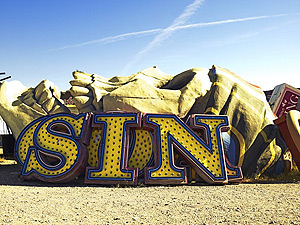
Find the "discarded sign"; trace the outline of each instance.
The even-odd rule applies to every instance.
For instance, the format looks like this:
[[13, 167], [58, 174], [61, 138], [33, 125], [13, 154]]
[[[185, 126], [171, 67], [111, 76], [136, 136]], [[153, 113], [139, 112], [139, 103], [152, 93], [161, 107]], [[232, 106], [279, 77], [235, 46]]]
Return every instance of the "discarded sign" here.
[[[16, 149], [17, 160], [22, 166], [21, 176], [25, 179], [36, 178], [46, 182], [68, 182], [78, 176], [85, 171], [85, 183], [100, 184], [125, 184], [136, 185], [143, 174], [145, 184], [187, 184], [187, 172], [186, 167], [176, 165], [175, 158], [179, 156], [206, 182], [212, 184], [224, 184], [230, 182], [241, 182], [242, 174], [240, 167], [231, 166], [225, 158], [221, 134], [221, 130], [228, 130], [228, 116], [202, 115], [192, 115], [185, 124], [177, 115], [129, 113], [113, 113], [94, 114], [86, 113], [75, 116], [70, 114], [57, 114], [40, 118], [34, 121], [24, 129], [17, 140]], [[201, 131], [202, 139], [197, 135], [197, 131]]]

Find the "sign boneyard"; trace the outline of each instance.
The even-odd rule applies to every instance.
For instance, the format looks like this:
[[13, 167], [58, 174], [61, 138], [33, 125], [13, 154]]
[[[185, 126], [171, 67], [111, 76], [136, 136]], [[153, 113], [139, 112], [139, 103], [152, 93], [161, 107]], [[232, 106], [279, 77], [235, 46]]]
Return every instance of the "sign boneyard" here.
[[[68, 182], [85, 172], [85, 184], [122, 184], [137, 185], [140, 177], [147, 184], [186, 184], [193, 171], [209, 184], [225, 184], [229, 182], [241, 182], [242, 178], [241, 168], [230, 165], [224, 154], [221, 132], [229, 130], [228, 116], [204, 115], [199, 114], [191, 115], [185, 123], [177, 115], [163, 114], [149, 114], [117, 112], [99, 114], [85, 113], [76, 116], [64, 113], [56, 114], [39, 118], [28, 125], [19, 136], [16, 146], [16, 156], [18, 161], [22, 166], [21, 176], [25, 179], [35, 178], [47, 182]], [[187, 166], [178, 166], [183, 158]]]
[[[43, 80], [35, 87], [27, 88], [19, 81], [3, 82], [0, 86], [0, 115], [10, 128], [17, 139], [15, 152], [18, 163], [22, 166], [22, 179], [39, 179], [46, 182], [68, 182], [79, 176], [80, 180], [85, 176], [85, 184], [124, 184], [135, 185], [139, 183], [152, 184], [179, 184], [200, 182], [204, 181], [211, 184], [222, 184], [230, 182], [241, 182], [242, 174], [247, 177], [256, 179], [262, 176], [275, 176], [285, 171], [285, 162], [291, 160], [284, 157], [287, 152], [286, 140], [282, 139], [278, 126], [273, 123], [276, 118], [261, 88], [247, 82], [229, 70], [214, 65], [211, 69], [194, 68], [175, 75], [165, 74], [156, 67], [148, 68], [130, 76], [105, 78], [95, 74], [90, 74], [74, 70], [70, 89], [67, 94], [74, 104], [70, 107], [65, 105], [56, 86], [50, 80]], [[292, 152], [294, 159], [298, 156]], [[294, 152], [300, 152], [297, 147]], [[300, 134], [293, 135], [299, 138]]]

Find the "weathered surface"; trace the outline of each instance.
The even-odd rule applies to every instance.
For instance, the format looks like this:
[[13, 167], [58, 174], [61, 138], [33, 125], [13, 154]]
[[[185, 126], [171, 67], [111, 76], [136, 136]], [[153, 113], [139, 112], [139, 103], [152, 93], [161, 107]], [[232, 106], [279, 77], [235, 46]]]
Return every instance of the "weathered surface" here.
[[[258, 177], [264, 174], [269, 175], [274, 174], [277, 166], [277, 162], [281, 156], [286, 147], [281, 141], [278, 128], [273, 123], [275, 117], [267, 101], [262, 89], [247, 82], [235, 74], [228, 70], [214, 65], [209, 74], [212, 84], [210, 91], [211, 92], [206, 105], [204, 113], [209, 113], [219, 115], [228, 115], [231, 128], [228, 134], [231, 136], [226, 141], [231, 142], [228, 144], [233, 144], [234, 148], [227, 145], [227, 153], [231, 162], [235, 165], [241, 166], [245, 176], [253, 176]], [[192, 113], [197, 113], [197, 108], [193, 107]]]
[[208, 69], [192, 69], [175, 76], [168, 75], [162, 72], [157, 68], [149, 68], [128, 77], [115, 77], [107, 79], [94, 74], [88, 74], [77, 71], [73, 73], [75, 80], [70, 82], [72, 86], [71, 93], [74, 97], [74, 101], [77, 107], [81, 112], [100, 111], [120, 111], [152, 113], [162, 113], [175, 114], [181, 117], [186, 116], [190, 109], [197, 99], [205, 95], [209, 89], [211, 84], [207, 75]]
[[[214, 65], [210, 70], [198, 68], [188, 70], [175, 76], [165, 74], [155, 67], [147, 69], [127, 77], [115, 77], [107, 79], [94, 74], [88, 74], [77, 71], [73, 73], [74, 80], [70, 81], [72, 87], [70, 91], [77, 108], [81, 112], [96, 112], [117, 111], [176, 114], [184, 120], [191, 114], [200, 114], [204, 113], [228, 115], [231, 126], [230, 132], [223, 135], [227, 155], [232, 164], [241, 166], [245, 175], [258, 177], [264, 174], [269, 175], [284, 170], [278, 167], [278, 162], [285, 150], [285, 146], [280, 139], [277, 127], [273, 125], [274, 116], [261, 89], [248, 83], [230, 71]], [[68, 108], [64, 106], [58, 97], [58, 92], [52, 83], [46, 80], [41, 82], [36, 88], [27, 88], [17, 82], [4, 82], [0, 87], [0, 114], [11, 128], [16, 138], [28, 123], [42, 116], [58, 112], [69, 112]]]
[[60, 94], [58, 90], [53, 83], [47, 80], [43, 80], [34, 88], [28, 88], [18, 81], [4, 82], [0, 85], [0, 114], [1, 116], [11, 129], [15, 137], [17, 137], [27, 124], [28, 124], [34, 120], [43, 116], [60, 112], [70, 112], [67, 107], [63, 105], [62, 101], [60, 99]]
[[121, 111], [151, 113], [160, 113], [175, 114], [184, 119], [189, 115], [206, 113], [220, 115], [228, 115], [231, 126], [231, 130], [224, 137], [227, 156], [232, 164], [241, 166], [245, 175], [258, 177], [263, 174], [269, 175], [283, 171], [283, 165], [279, 169], [277, 163], [287, 147], [282, 143], [277, 127], [273, 124], [274, 116], [267, 101], [262, 89], [248, 83], [238, 76], [230, 71], [217, 66], [213, 66], [209, 73], [207, 69], [196, 68], [186, 71], [175, 76], [167, 75], [156, 68], [149, 68], [129, 77], [116, 77], [109, 80], [96, 75], [91, 75], [80, 72], [74, 72], [74, 76], [75, 80], [71, 81], [72, 90], [77, 108], [84, 112], [89, 111]]

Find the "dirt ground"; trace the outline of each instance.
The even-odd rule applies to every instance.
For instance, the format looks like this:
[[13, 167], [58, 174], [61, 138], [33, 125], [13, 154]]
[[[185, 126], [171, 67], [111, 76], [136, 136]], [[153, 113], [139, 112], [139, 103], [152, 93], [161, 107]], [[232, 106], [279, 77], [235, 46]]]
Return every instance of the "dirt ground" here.
[[51, 184], [39, 182], [20, 181], [19, 177], [20, 169], [17, 165], [0, 165], [0, 224], [122, 224], [300, 224], [300, 183], [244, 183], [237, 185], [211, 186], [205, 185], [167, 186], [109, 187], [91, 185], [84, 185], [81, 179], [67, 184]]

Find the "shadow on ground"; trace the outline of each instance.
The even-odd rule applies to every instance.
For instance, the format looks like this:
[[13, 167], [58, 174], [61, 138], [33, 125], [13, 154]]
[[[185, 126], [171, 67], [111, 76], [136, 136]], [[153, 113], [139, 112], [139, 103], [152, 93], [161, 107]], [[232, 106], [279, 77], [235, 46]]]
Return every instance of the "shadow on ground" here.
[[[88, 186], [109, 187], [115, 187], [117, 186], [115, 185], [90, 185], [84, 184], [84, 175], [82, 175], [73, 181], [66, 183], [48, 183], [37, 180], [23, 180], [20, 178], [21, 170], [21, 166], [17, 164], [14, 160], [11, 160], [7, 163], [0, 162], [0, 185], [19, 186], [24, 186], [59, 187], [68, 187], [73, 186], [84, 187]], [[242, 183], [245, 184], [254, 184], [252, 183], [268, 184], [277, 183], [275, 184], [284, 183], [296, 183], [300, 182], [298, 179], [286, 180], [275, 180], [269, 179], [271, 180], [265, 179], [261, 180], [247, 179]], [[202, 186], [207, 186], [207, 184], [203, 183], [198, 183], [194, 184], [188, 184], [189, 186], [191, 185]], [[143, 184], [137, 186], [141, 187], [147, 187]]]
[[20, 179], [21, 169], [20, 165], [16, 164], [5, 164], [7, 165], [0, 164], [0, 185], [19, 186], [37, 186], [54, 187], [75, 186], [88, 186], [84, 184], [84, 177], [80, 177], [77, 179], [71, 182], [67, 183], [50, 183], [42, 182], [38, 180], [32, 180], [28, 181]]

